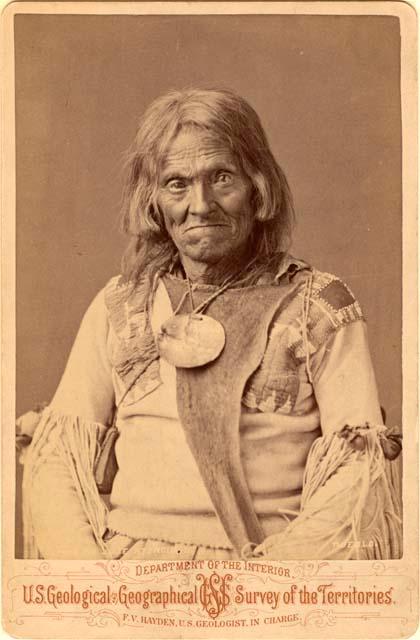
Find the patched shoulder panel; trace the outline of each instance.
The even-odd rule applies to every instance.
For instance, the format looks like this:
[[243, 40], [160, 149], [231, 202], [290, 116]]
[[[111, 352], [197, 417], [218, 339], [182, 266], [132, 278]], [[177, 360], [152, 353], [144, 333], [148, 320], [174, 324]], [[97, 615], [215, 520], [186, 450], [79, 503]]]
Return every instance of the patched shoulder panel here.
[[308, 323], [308, 332], [313, 348], [317, 349], [335, 331], [341, 327], [355, 321], [364, 320], [363, 314], [360, 305], [347, 285], [334, 275], [314, 270], [313, 277]]
[[343, 308], [352, 305], [356, 302], [352, 294], [346, 286], [339, 280], [335, 279], [320, 291], [319, 296], [329, 307], [332, 311], [339, 311]]

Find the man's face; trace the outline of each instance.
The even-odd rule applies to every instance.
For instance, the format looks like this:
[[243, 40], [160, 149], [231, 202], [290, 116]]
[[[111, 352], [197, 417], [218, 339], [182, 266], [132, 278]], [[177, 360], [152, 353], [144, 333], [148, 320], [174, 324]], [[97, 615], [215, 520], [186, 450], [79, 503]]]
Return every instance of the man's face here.
[[198, 129], [191, 128], [181, 130], [168, 149], [159, 177], [157, 203], [164, 217], [166, 228], [182, 257], [187, 257], [192, 261], [211, 264], [244, 248], [253, 228], [254, 220], [251, 205], [251, 183], [226, 145], [210, 134]]

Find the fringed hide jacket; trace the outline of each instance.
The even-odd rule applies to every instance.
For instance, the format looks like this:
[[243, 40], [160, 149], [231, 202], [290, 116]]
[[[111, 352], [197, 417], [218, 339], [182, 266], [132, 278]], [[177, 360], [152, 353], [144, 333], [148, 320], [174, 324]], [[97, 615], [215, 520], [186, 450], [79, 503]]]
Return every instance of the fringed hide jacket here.
[[[100, 291], [85, 314], [57, 392], [48, 407], [40, 415], [25, 459], [24, 492], [26, 557], [85, 559], [120, 557], [130, 544], [146, 540], [208, 548], [210, 557], [223, 550], [232, 557], [256, 556], [282, 560], [311, 559], [395, 558], [401, 555], [401, 517], [398, 461], [390, 461], [399, 450], [400, 434], [383, 426], [362, 311], [349, 288], [333, 275], [320, 272], [286, 254], [275, 271], [264, 274], [255, 286], [226, 290], [205, 311], [225, 324], [226, 348], [219, 362], [190, 373], [177, 369], [160, 358], [154, 338], [185, 290], [185, 281], [170, 274], [160, 274], [151, 299], [146, 280], [133, 287], [116, 276]], [[118, 429], [115, 453], [118, 468], [108, 501], [99, 494], [95, 473], [110, 424]], [[198, 303], [217, 288], [199, 284], [193, 288]]]

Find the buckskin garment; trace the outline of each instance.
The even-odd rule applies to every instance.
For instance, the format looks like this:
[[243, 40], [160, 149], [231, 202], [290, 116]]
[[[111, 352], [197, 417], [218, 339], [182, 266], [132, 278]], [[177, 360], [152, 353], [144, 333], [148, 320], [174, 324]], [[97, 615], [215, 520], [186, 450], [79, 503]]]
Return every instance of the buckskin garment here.
[[[42, 413], [26, 456], [24, 480], [24, 510], [26, 557], [91, 559], [109, 557], [146, 558], [239, 557], [251, 554], [272, 559], [339, 558], [389, 558], [401, 555], [401, 512], [398, 468], [383, 455], [387, 443], [400, 441], [383, 426], [361, 308], [346, 285], [333, 275], [319, 272], [300, 260], [284, 255], [275, 272], [262, 275], [256, 286], [230, 289], [217, 298], [207, 311], [228, 324], [226, 351], [209, 371], [179, 371], [159, 357], [154, 339], [162, 323], [169, 318], [187, 284], [172, 274], [163, 274], [155, 280], [152, 302], [146, 280], [134, 287], [116, 276], [95, 298], [82, 322], [58, 390], [49, 406]], [[115, 450], [118, 468], [108, 502], [99, 495], [94, 473], [100, 447], [115, 412], [119, 435]], [[194, 298], [199, 303], [218, 288], [210, 285], [195, 285]], [[249, 339], [234, 347], [246, 324]], [[242, 302], [252, 300], [247, 309]]]

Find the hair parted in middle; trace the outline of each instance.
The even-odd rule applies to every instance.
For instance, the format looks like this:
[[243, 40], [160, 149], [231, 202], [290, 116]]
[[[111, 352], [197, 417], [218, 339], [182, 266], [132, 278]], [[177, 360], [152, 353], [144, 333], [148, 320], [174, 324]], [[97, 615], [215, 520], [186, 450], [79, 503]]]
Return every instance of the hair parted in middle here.
[[136, 281], [147, 271], [152, 277], [158, 270], [168, 268], [178, 252], [167, 231], [157, 204], [158, 183], [161, 166], [170, 145], [182, 128], [195, 127], [207, 131], [226, 144], [253, 185], [252, 202], [255, 213], [255, 224], [251, 239], [251, 251], [263, 261], [269, 261], [288, 247], [294, 218], [293, 201], [286, 177], [272, 153], [258, 115], [244, 99], [230, 90], [222, 89], [193, 89], [171, 91], [153, 101], [142, 116], [134, 143], [129, 152], [127, 164], [127, 175], [123, 198], [122, 228], [131, 238], [123, 262], [123, 275], [127, 280]]

